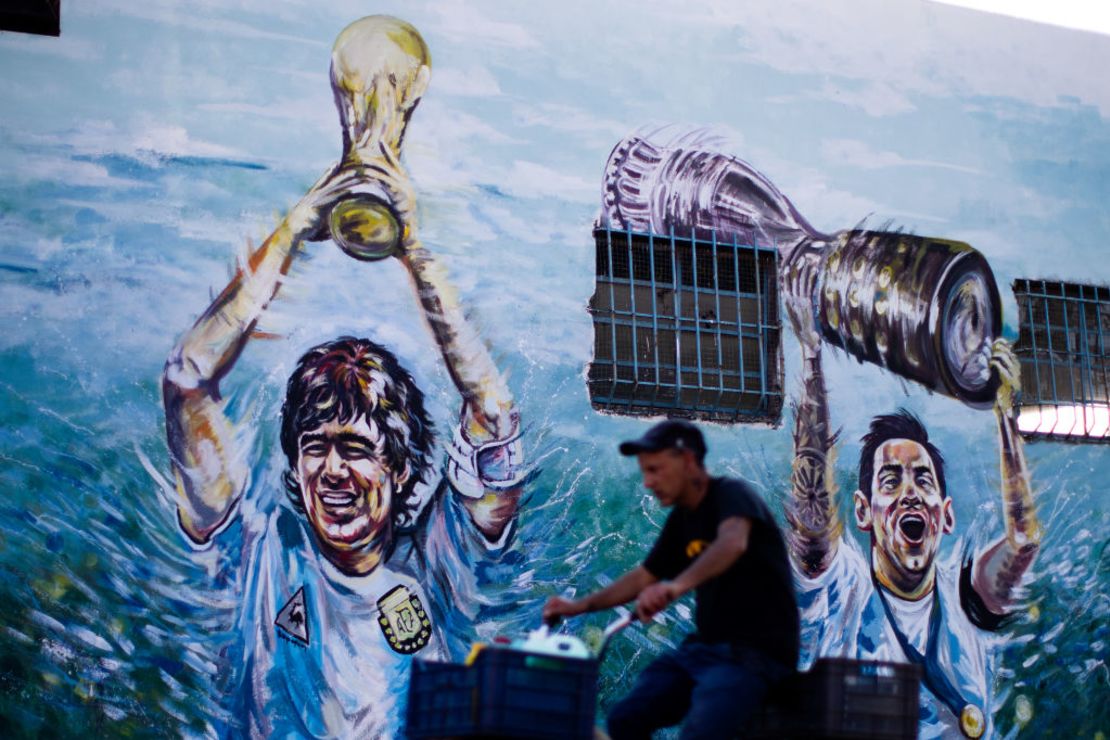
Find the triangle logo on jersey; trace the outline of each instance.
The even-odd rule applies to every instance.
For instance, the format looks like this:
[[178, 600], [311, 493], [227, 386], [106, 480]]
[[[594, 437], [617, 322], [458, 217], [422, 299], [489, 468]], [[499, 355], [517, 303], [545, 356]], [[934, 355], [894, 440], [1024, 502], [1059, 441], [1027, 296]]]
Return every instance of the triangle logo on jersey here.
[[286, 636], [305, 646], [309, 645], [309, 632], [308, 617], [305, 605], [304, 587], [300, 587], [290, 600], [280, 610], [274, 622], [282, 636]]

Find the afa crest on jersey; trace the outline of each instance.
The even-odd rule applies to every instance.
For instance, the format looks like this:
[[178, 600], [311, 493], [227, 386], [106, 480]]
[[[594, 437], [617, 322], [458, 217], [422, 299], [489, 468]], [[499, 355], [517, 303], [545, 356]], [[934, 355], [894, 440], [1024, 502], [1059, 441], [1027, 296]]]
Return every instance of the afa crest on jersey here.
[[391, 648], [398, 653], [407, 654], [415, 653], [427, 645], [431, 637], [431, 622], [418, 596], [402, 585], [398, 585], [377, 601], [379, 624]]

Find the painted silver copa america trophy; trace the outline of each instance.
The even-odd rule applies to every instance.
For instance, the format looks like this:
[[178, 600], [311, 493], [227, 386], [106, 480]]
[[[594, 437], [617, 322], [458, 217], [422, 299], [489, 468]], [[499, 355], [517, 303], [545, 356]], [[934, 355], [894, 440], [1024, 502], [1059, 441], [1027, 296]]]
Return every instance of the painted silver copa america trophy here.
[[1002, 329], [1001, 305], [998, 289], [986, 258], [966, 243], [889, 231], [848, 229], [829, 234], [818, 232], [768, 179], [743, 160], [710, 149], [692, 135], [661, 144], [635, 134], [620, 141], [611, 153], [605, 169], [600, 226], [637, 232], [731, 241], [741, 244], [774, 245], [780, 256], [780, 281], [785, 298], [813, 310], [814, 325], [824, 342], [976, 408], [987, 408], [993, 401], [997, 382], [990, 369], [991, 344]]

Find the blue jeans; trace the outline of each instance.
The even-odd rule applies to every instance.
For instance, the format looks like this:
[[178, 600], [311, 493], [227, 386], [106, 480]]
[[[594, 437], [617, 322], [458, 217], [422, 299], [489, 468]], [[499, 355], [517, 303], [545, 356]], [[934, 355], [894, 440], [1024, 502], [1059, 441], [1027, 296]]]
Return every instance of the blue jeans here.
[[608, 729], [612, 740], [650, 739], [652, 731], [677, 724], [685, 718], [681, 733], [682, 740], [732, 738], [740, 732], [760, 707], [770, 688], [794, 670], [754, 650], [725, 643], [705, 643], [688, 640], [683, 644], [652, 662], [639, 677], [632, 691], [612, 708], [608, 717]]

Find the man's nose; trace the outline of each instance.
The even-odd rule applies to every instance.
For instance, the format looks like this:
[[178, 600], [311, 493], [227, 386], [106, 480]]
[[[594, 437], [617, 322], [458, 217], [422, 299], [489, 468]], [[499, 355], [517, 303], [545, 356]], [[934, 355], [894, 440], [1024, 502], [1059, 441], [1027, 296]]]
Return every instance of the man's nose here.
[[907, 506], [920, 506], [923, 500], [921, 492], [917, 485], [913, 482], [909, 482], [905, 486], [902, 493], [901, 500], [902, 505]]
[[348, 471], [347, 470], [346, 460], [339, 453], [336, 447], [332, 446], [329, 450], [324, 462], [324, 475], [331, 477], [345, 477]]

